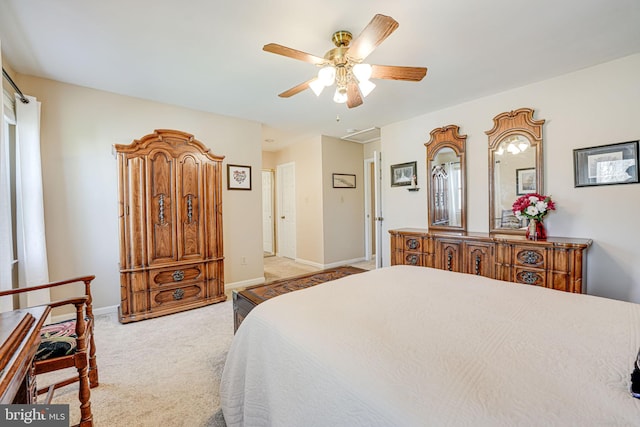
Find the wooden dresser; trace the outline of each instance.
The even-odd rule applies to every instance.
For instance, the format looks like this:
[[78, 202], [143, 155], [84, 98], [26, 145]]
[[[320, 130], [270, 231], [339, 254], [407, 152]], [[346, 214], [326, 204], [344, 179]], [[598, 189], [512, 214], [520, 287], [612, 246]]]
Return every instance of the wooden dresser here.
[[424, 266], [477, 275], [518, 283], [541, 286], [567, 292], [586, 293], [586, 252], [592, 241], [588, 239], [582, 239], [551, 237], [543, 241], [528, 240], [524, 236], [514, 235], [462, 232], [447, 232], [413, 228], [389, 230], [391, 238], [391, 264]]
[[129, 145], [116, 145], [119, 187], [120, 269], [121, 301], [118, 318], [124, 323], [160, 316], [227, 300], [224, 292], [223, 265], [221, 170], [223, 157], [214, 155], [190, 134], [172, 130], [156, 130], [153, 134], [147, 135]]

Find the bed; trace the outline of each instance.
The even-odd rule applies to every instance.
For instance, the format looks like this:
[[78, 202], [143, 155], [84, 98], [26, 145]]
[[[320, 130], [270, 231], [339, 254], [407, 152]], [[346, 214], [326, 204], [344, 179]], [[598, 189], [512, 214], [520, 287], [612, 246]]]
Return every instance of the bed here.
[[640, 305], [581, 294], [574, 294], [423, 267], [392, 266], [335, 280], [314, 287], [282, 295], [257, 306], [242, 323], [232, 343], [224, 369], [220, 389], [222, 407], [227, 426], [450, 426], [463, 425], [486, 426], [543, 425], [640, 425], [640, 400], [630, 395], [630, 376], [640, 343]]

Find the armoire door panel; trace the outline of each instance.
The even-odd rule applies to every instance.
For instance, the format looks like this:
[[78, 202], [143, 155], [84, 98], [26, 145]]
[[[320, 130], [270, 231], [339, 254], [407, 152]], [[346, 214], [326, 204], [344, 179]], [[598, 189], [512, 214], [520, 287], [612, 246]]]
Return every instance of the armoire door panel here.
[[204, 244], [203, 239], [204, 234], [200, 202], [202, 198], [202, 173], [201, 162], [193, 155], [188, 154], [182, 157], [177, 164], [178, 168], [177, 175], [179, 183], [177, 187], [177, 198], [180, 203], [177, 240], [179, 242], [178, 249], [178, 259], [183, 260], [204, 257], [203, 248]]
[[137, 158], [126, 158], [126, 178], [128, 182], [123, 191], [124, 195], [125, 231], [124, 245], [126, 250], [125, 264], [121, 268], [129, 269], [142, 267], [146, 262], [146, 240], [145, 201], [145, 193], [146, 179], [143, 159]]
[[203, 221], [205, 233], [204, 237], [206, 249], [205, 259], [216, 259], [222, 257], [223, 252], [222, 233], [222, 196], [220, 192], [215, 189], [216, 183], [222, 183], [222, 177], [221, 164], [216, 162], [207, 162], [203, 168], [203, 189], [205, 196], [203, 206]]
[[150, 226], [149, 255], [149, 265], [177, 260], [175, 240], [175, 219], [176, 215], [173, 201], [175, 184], [175, 162], [166, 151], [155, 151], [148, 157], [148, 174], [149, 180], [148, 209], [150, 214], [148, 220]]

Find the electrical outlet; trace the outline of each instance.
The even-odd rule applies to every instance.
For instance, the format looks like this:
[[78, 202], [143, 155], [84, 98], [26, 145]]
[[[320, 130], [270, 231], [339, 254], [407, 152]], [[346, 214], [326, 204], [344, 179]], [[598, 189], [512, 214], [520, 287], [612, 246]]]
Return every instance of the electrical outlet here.
[[241, 265], [247, 265], [246, 257], [241, 257]]

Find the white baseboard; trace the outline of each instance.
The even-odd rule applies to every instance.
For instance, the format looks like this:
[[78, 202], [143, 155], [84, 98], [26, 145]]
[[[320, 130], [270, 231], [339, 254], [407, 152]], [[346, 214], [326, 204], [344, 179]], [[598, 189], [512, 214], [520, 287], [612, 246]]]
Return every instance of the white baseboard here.
[[295, 261], [299, 263], [308, 265], [316, 267], [320, 269], [326, 269], [331, 268], [348, 265], [360, 262], [365, 261], [365, 257], [360, 257], [362, 258], [357, 258], [349, 260], [344, 260], [331, 263], [327, 264], [322, 264], [302, 259], [298, 258], [297, 257]]
[[246, 288], [246, 287], [265, 283], [265, 278], [263, 277], [259, 277], [261, 278], [256, 278], [247, 280], [234, 282], [230, 283], [225, 283], [225, 290], [229, 290], [241, 288]]
[[[117, 310], [118, 306], [110, 306], [98, 308], [93, 309], [94, 316], [117, 314]], [[65, 314], [51, 315], [51, 322], [54, 323], [60, 322], [72, 319], [75, 319], [75, 313], [63, 313]]]

